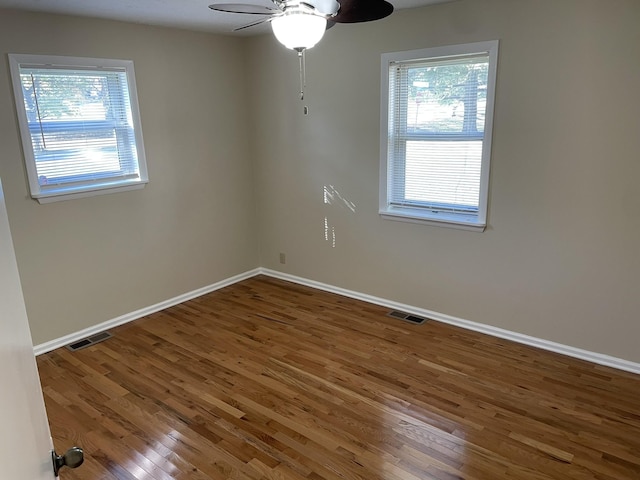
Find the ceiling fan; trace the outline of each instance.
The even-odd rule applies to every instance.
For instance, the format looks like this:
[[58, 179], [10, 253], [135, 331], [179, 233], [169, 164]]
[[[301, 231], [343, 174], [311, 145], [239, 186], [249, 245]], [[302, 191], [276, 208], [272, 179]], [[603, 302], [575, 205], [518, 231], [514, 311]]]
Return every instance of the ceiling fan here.
[[275, 36], [286, 47], [300, 52], [313, 46], [324, 36], [324, 31], [338, 23], [353, 23], [373, 21], [386, 17], [393, 12], [393, 5], [385, 0], [272, 0], [273, 6], [268, 6], [245, 4], [224, 3], [208, 5], [210, 9], [221, 12], [256, 15], [265, 17], [235, 29], [236, 31], [270, 22]]
[[[325, 31], [338, 23], [355, 23], [372, 21], [384, 18], [393, 13], [393, 5], [385, 0], [272, 0], [273, 6], [267, 6], [247, 4], [224, 3], [208, 5], [211, 10], [222, 12], [255, 15], [264, 17], [256, 21], [234, 29], [236, 31], [270, 22], [274, 35], [281, 44], [290, 49], [297, 51], [299, 60], [300, 74], [300, 99], [304, 101], [304, 89], [306, 84], [305, 51], [318, 43], [323, 36]], [[308, 114], [308, 109], [305, 105], [303, 113]]]

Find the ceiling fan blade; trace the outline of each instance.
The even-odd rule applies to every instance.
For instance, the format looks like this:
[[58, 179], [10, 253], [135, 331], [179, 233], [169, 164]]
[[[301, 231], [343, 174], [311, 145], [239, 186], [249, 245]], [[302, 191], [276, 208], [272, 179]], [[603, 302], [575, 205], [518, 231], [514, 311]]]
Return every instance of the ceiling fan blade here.
[[258, 5], [243, 4], [225, 3], [217, 4], [208, 5], [210, 9], [217, 11], [229, 13], [236, 13], [260, 15], [271, 15], [282, 12], [281, 10]]
[[270, 22], [277, 15], [274, 15], [274, 16], [262, 19], [243, 26], [234, 29], [233, 31], [240, 31], [244, 29], [259, 25], [265, 23]]
[[373, 21], [386, 17], [393, 12], [393, 5], [385, 0], [340, 0], [340, 9], [336, 15], [329, 20], [339, 23], [353, 23]]

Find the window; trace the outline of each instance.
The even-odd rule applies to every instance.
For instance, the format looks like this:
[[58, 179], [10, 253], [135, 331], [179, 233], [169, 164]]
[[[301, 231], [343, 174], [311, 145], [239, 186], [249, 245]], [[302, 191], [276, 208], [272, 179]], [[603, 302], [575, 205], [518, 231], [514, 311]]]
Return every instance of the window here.
[[395, 219], [483, 231], [486, 225], [490, 152], [498, 41], [485, 42], [386, 54], [382, 54], [382, 85], [380, 214], [385, 218]]
[[132, 61], [10, 54], [9, 59], [27, 173], [32, 197], [41, 203], [138, 188], [142, 188], [148, 181], [137, 100], [133, 65]]

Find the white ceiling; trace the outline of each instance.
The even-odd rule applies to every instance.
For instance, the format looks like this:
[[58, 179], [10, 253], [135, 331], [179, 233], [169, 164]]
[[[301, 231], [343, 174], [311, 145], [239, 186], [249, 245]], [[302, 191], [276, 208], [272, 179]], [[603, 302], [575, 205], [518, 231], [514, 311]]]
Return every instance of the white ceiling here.
[[[0, 7], [34, 11], [94, 17], [154, 25], [165, 26], [218, 33], [229, 34], [235, 28], [249, 23], [260, 18], [253, 15], [245, 15], [214, 12], [207, 7], [212, 3], [240, 3], [266, 5], [271, 5], [269, 0], [0, 0]], [[409, 8], [447, 2], [455, 0], [389, 0], [396, 9]], [[268, 30], [263, 27], [251, 28], [233, 33], [237, 35], [250, 35], [263, 33]]]

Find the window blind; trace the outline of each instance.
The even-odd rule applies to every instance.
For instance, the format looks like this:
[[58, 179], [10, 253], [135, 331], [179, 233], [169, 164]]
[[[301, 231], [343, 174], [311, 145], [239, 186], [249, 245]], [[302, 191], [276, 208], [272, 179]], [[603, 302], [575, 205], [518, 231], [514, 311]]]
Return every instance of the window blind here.
[[29, 67], [20, 65], [20, 77], [29, 133], [32, 144], [38, 183], [42, 192], [64, 185], [81, 185], [118, 180], [139, 178], [137, 147], [134, 132], [126, 69], [107, 69], [61, 68], [42, 66]]
[[398, 61], [389, 63], [389, 117], [387, 177], [389, 206], [393, 206], [467, 215], [477, 215], [479, 206], [489, 60], [488, 53], [427, 60]]

